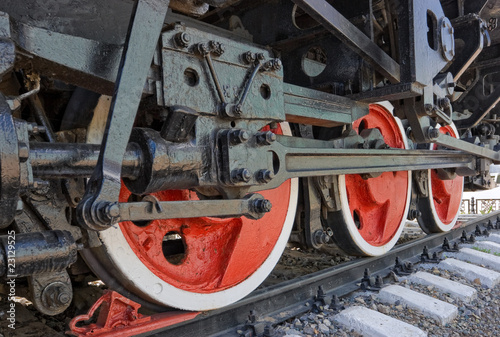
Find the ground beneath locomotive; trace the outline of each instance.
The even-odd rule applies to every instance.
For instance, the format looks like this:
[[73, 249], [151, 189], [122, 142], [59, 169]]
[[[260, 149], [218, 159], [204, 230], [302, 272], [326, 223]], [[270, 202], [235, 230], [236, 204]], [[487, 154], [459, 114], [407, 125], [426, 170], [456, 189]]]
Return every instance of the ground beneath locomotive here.
[[[7, 327], [8, 321], [4, 319], [8, 313], [10, 303], [5, 296], [0, 299], [0, 337], [19, 336], [23, 337], [44, 336], [63, 336], [71, 319], [76, 316], [85, 313], [103, 293], [107, 288], [102, 282], [88, 278], [75, 286], [73, 303], [67, 311], [59, 315], [49, 316], [39, 313], [28, 300], [20, 297], [16, 305], [16, 329], [13, 335]], [[305, 249], [293, 244], [288, 244], [280, 260], [272, 272], [259, 289], [267, 287], [305, 275], [342, 264], [360, 258], [346, 255], [336, 245], [328, 245], [320, 251], [311, 249]], [[398, 243], [400, 244], [420, 238], [424, 235], [415, 222], [408, 222]], [[141, 308], [140, 312], [148, 316], [153, 313]]]

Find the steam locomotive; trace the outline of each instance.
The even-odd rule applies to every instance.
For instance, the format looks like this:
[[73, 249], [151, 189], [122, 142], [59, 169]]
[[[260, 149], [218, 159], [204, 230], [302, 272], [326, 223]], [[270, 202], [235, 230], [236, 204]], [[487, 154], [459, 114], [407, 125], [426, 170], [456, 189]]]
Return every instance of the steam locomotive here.
[[407, 218], [416, 219], [427, 234], [452, 230], [460, 213], [462, 191], [492, 188], [488, 166], [500, 162], [498, 104], [500, 97], [500, 7], [495, 0], [274, 0], [105, 0], [2, 0], [0, 10], [0, 277], [15, 279], [28, 290], [24, 293], [41, 313], [53, 315], [66, 311], [72, 300], [74, 283], [93, 273], [113, 289], [152, 308], [169, 307], [190, 310], [208, 310], [225, 306], [246, 296], [267, 278], [290, 240], [315, 250], [333, 243], [352, 255], [378, 256], [395, 246]]

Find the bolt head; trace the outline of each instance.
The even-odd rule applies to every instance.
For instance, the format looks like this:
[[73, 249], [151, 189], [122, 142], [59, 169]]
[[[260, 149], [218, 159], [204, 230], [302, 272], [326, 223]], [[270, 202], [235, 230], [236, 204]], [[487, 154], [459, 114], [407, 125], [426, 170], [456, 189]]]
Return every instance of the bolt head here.
[[54, 308], [63, 307], [67, 306], [70, 302], [72, 298], [72, 294], [68, 291], [68, 287], [62, 282], [57, 281], [47, 285], [43, 290], [41, 294], [41, 298], [42, 302], [46, 307], [54, 309]]
[[236, 169], [231, 172], [231, 178], [235, 183], [242, 182], [246, 183], [246, 182], [250, 181], [250, 180], [252, 176], [249, 170], [245, 168], [241, 169]]
[[189, 45], [191, 41], [191, 37], [188, 33], [182, 32], [178, 32], [175, 37], [175, 41], [178, 46], [183, 48], [187, 48]]
[[210, 49], [209, 49], [208, 45], [207, 45], [203, 43], [199, 43], [197, 46], [198, 52], [202, 55], [204, 56], [210, 53]]
[[70, 294], [66, 292], [63, 292], [58, 295], [58, 301], [63, 304], [66, 304], [70, 302], [71, 300], [71, 296]]
[[243, 181], [247, 182], [251, 179], [251, 175], [249, 170], [247, 169], [243, 169], [241, 174], [242, 178]]
[[242, 114], [243, 110], [242, 112], [242, 105], [240, 104], [238, 104], [233, 107], [233, 111], [234, 115], [238, 115], [238, 116]]
[[229, 140], [232, 145], [237, 145], [245, 142], [249, 140], [250, 138], [250, 136], [248, 132], [244, 130], [234, 130], [230, 132], [229, 136]]
[[276, 141], [277, 137], [273, 132], [269, 131], [265, 132], [264, 132], [257, 134], [257, 144], [260, 145], [269, 145], [275, 141]]
[[276, 59], [274, 60], [273, 69], [277, 71], [281, 70], [282, 66], [282, 61], [280, 59]]
[[429, 130], [429, 138], [433, 139], [438, 138], [440, 134], [439, 129], [435, 128], [433, 128]]
[[258, 181], [262, 183], [269, 183], [274, 177], [275, 176], [274, 173], [269, 170], [263, 169], [258, 172]]
[[181, 36], [183, 41], [188, 42], [192, 41], [191, 40], [191, 36], [190, 35], [186, 33], [182, 33]]
[[275, 136], [277, 135], [270, 131], [269, 131], [267, 132], [266, 133], [266, 140], [270, 143], [276, 141], [277, 137]]
[[247, 52], [243, 54], [243, 59], [247, 64], [251, 64], [255, 62], [256, 58], [256, 55], [250, 51], [247, 51]]
[[322, 230], [318, 230], [314, 232], [313, 236], [313, 240], [316, 245], [323, 245], [329, 242], [330, 241], [330, 237]]
[[258, 199], [253, 202], [253, 207], [256, 212], [261, 213], [266, 213], [270, 212], [272, 208], [272, 204], [269, 200], [265, 199]]
[[120, 211], [118, 203], [111, 203], [113, 204], [109, 204], [106, 208], [106, 212], [110, 217], [115, 218], [119, 216], [120, 215]]
[[249, 140], [250, 138], [250, 136], [248, 132], [244, 131], [240, 132], [239, 136], [241, 140], [245, 142]]

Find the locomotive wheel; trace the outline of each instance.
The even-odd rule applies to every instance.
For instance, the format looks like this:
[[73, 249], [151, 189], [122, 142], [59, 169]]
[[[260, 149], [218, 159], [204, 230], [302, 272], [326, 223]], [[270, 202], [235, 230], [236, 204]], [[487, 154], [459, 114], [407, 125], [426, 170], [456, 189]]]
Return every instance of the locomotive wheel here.
[[[421, 214], [417, 219], [420, 226], [425, 233], [434, 233], [447, 232], [453, 228], [457, 220], [459, 213], [461, 204], [464, 182], [464, 178], [460, 176], [450, 180], [440, 180], [437, 170], [428, 170], [427, 188], [429, 195], [425, 198], [419, 198], [418, 207]], [[438, 129], [441, 133], [450, 135], [458, 138], [458, 132], [454, 126], [445, 126]], [[435, 144], [431, 144], [431, 149], [436, 149]]]
[[[238, 218], [196, 218], [159, 220], [148, 223], [142, 222], [124, 222], [98, 234], [103, 245], [86, 254], [86, 260], [97, 275], [111, 287], [121, 292], [132, 299], [140, 298], [150, 303], [187, 310], [210, 310], [228, 305], [244, 297], [260, 285], [270, 273], [279, 259], [287, 243], [292, 227], [296, 210], [298, 191], [298, 179], [291, 179], [275, 189], [258, 192], [273, 204], [271, 211], [258, 220], [252, 220], [244, 217]], [[152, 194], [160, 200], [197, 200], [196, 192], [188, 190], [170, 190]], [[119, 201], [133, 200], [130, 192], [123, 185]], [[289, 124], [281, 124], [276, 131], [285, 134], [290, 134]]]
[[[365, 256], [379, 256], [390, 250], [396, 243], [405, 224], [411, 197], [411, 171], [400, 171], [396, 172], [384, 172], [378, 177], [363, 179], [361, 175], [338, 175], [338, 196], [341, 203], [341, 210], [328, 215], [328, 221], [334, 233], [333, 239], [340, 248], [351, 254]], [[353, 128], [359, 132], [363, 129], [369, 129], [376, 128], [380, 130], [387, 145], [393, 148], [408, 148], [406, 136], [400, 120], [383, 107], [379, 105], [371, 105], [369, 114], [353, 123]]]

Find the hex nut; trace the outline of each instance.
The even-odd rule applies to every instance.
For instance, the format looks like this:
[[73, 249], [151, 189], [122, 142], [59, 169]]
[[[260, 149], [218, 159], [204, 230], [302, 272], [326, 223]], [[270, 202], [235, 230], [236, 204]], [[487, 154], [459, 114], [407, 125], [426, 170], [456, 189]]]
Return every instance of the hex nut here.
[[245, 168], [241, 168], [243, 169], [236, 169], [231, 172], [231, 178], [234, 183], [244, 182], [243, 183], [249, 182], [252, 176], [249, 170]]
[[176, 34], [174, 38], [176, 45], [182, 48], [187, 48], [189, 45], [191, 41], [191, 37], [188, 33], [182, 32], [180, 32]]
[[253, 201], [252, 206], [255, 212], [260, 213], [266, 213], [270, 212], [272, 208], [272, 204], [269, 200], [265, 199], [257, 199]]

